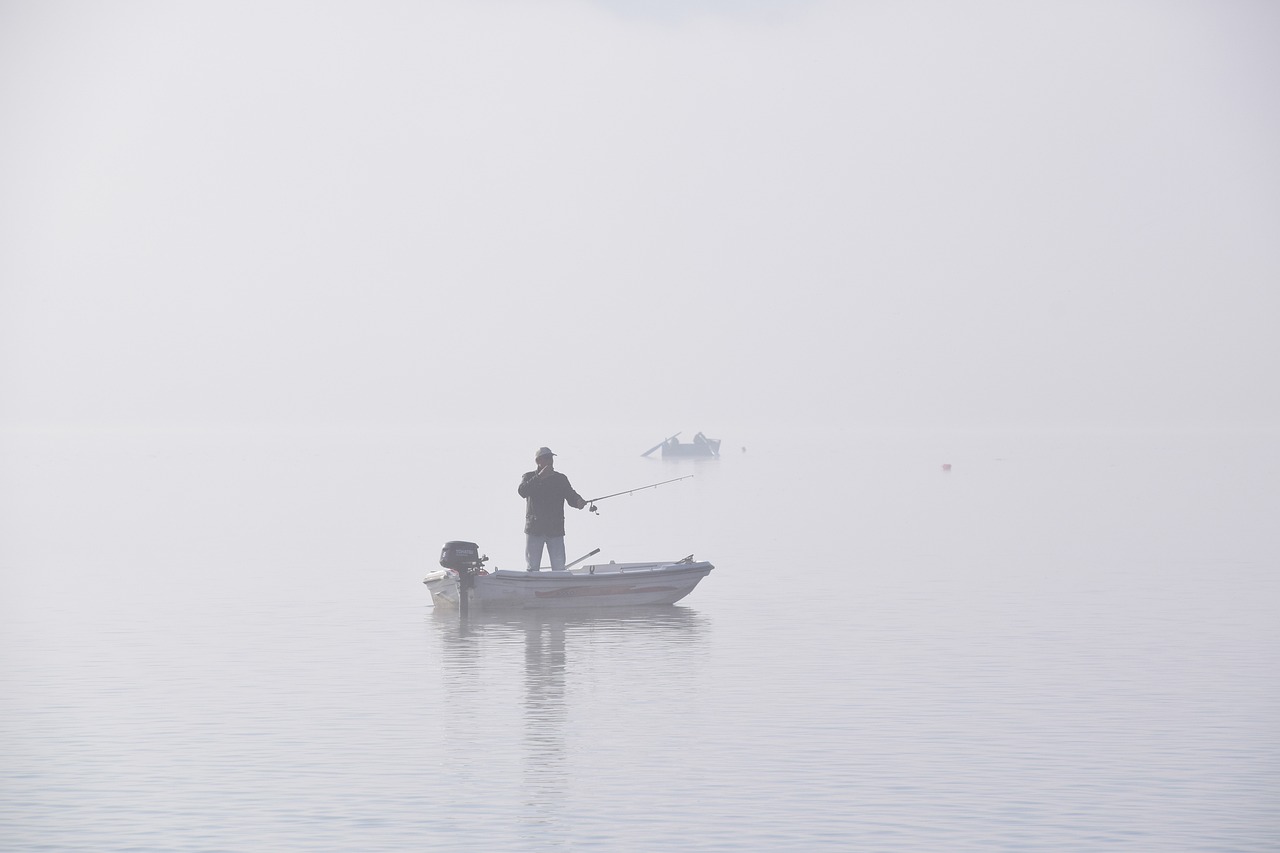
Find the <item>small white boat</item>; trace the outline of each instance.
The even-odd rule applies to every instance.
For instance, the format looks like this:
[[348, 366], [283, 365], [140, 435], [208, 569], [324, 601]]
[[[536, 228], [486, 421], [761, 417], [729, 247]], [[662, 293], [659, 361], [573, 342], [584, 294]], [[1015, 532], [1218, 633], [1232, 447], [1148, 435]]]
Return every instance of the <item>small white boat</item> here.
[[696, 561], [690, 556], [681, 560], [662, 562], [610, 563], [577, 567], [562, 571], [540, 571], [536, 572], [501, 570], [487, 572], [478, 566], [447, 568], [427, 574], [424, 580], [437, 606], [458, 607], [460, 585], [466, 572], [470, 586], [469, 606], [490, 609], [548, 609], [672, 604], [688, 595], [715, 567], [707, 561]]

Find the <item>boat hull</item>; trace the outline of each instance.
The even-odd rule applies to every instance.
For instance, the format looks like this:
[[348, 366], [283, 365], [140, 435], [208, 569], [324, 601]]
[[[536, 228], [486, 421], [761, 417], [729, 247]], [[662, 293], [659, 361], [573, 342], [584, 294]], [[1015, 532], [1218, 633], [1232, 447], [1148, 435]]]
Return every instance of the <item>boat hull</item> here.
[[703, 443], [663, 444], [662, 449], [662, 457], [667, 458], [715, 458], [719, 456], [720, 440], [716, 439], [708, 439]]
[[[535, 572], [498, 571], [474, 576], [469, 606], [487, 609], [557, 609], [634, 606], [672, 604], [688, 595], [714, 567], [710, 562], [613, 563], [558, 572], [547, 571]], [[458, 607], [459, 577], [456, 571], [446, 569], [428, 574], [424, 580], [437, 606]]]

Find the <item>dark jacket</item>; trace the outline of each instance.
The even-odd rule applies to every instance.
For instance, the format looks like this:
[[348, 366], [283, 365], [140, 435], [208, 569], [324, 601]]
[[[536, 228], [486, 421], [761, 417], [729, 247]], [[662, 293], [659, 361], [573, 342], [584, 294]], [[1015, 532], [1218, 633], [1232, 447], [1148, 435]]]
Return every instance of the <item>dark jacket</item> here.
[[526, 514], [525, 533], [540, 536], [565, 536], [564, 515], [565, 502], [578, 509], [585, 507], [587, 502], [574, 490], [566, 475], [554, 471], [535, 480], [536, 471], [524, 473], [517, 492], [526, 499]]

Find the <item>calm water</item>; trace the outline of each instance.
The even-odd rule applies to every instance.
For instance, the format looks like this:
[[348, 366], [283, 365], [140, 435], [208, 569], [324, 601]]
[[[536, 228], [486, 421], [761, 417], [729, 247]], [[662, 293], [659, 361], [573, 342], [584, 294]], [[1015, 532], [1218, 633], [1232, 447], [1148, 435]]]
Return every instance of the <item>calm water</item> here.
[[[1275, 435], [1004, 434], [727, 436], [721, 461], [670, 463], [637, 455], [660, 437], [502, 434], [481, 435], [9, 435], [0, 440], [0, 847], [9, 850], [1009, 850], [1274, 851], [1280, 844], [1280, 451]], [[695, 478], [599, 503], [600, 515], [570, 514], [569, 557], [601, 547], [600, 559], [709, 558], [718, 568], [679, 606], [634, 611], [472, 618], [433, 610], [421, 580], [447, 539], [474, 539], [500, 568], [520, 565], [522, 504], [514, 489], [534, 447], [545, 442], [561, 453], [559, 465], [587, 498], [692, 472]]]

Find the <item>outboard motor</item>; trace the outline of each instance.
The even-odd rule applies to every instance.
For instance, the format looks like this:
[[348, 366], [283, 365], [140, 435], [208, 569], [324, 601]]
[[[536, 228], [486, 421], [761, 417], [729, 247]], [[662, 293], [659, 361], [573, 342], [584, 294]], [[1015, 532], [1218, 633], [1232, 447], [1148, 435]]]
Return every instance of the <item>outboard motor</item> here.
[[440, 560], [440, 566], [458, 571], [479, 568], [487, 558], [480, 557], [477, 543], [462, 541], [449, 541], [443, 545]]
[[484, 573], [482, 566], [488, 560], [487, 556], [480, 556], [477, 543], [463, 541], [449, 541], [443, 545], [440, 560], [441, 566], [456, 571], [458, 575], [459, 610], [462, 615], [467, 615], [471, 589], [475, 584], [474, 577], [477, 573]]

